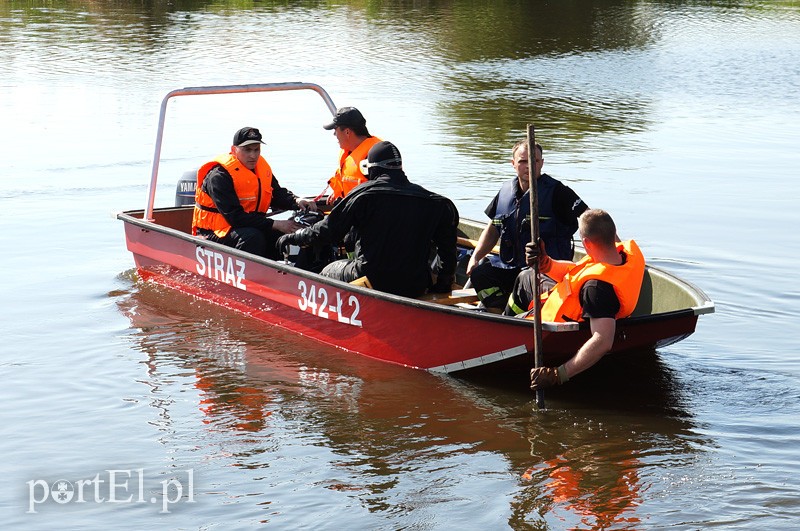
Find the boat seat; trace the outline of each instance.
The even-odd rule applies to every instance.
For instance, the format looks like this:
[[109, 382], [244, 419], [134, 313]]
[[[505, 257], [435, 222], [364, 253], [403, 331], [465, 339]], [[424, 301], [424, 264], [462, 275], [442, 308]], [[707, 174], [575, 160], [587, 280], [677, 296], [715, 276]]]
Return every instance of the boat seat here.
[[[479, 241], [459, 236], [457, 239], [457, 244], [464, 247], [474, 249], [478, 248], [478, 242]], [[491, 253], [499, 255], [500, 250], [499, 249], [499, 245], [495, 245], [491, 250]]]
[[477, 293], [474, 288], [463, 288], [450, 291], [452, 292], [438, 293], [427, 293], [417, 298], [420, 300], [446, 305], [456, 305], [460, 303], [473, 303], [478, 301]]
[[351, 283], [349, 284], [365, 287], [371, 289], [373, 289], [373, 287], [366, 276], [363, 276], [348, 283]]

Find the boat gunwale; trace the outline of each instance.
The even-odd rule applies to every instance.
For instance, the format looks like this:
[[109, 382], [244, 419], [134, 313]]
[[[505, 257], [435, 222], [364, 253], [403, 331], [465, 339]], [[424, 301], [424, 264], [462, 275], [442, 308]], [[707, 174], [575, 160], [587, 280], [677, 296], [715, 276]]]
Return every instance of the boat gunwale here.
[[[694, 315], [700, 315], [714, 313], [715, 309], [715, 304], [705, 292], [695, 284], [679, 277], [672, 273], [657, 266], [646, 264], [646, 268], [650, 271], [667, 278], [671, 283], [685, 286], [687, 292], [690, 292], [692, 296], [696, 301], [696, 305], [689, 308], [693, 311]], [[669, 312], [661, 312], [657, 314], [650, 314], [649, 317], [654, 317], [676, 313], [685, 310], [677, 310]]]

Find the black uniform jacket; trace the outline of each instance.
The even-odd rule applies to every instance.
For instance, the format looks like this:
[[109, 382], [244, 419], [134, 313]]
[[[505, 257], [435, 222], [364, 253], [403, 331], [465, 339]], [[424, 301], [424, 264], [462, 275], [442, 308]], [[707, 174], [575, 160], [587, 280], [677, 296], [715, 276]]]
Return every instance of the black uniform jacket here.
[[354, 227], [357, 232], [355, 258], [361, 275], [366, 275], [375, 289], [405, 296], [420, 296], [431, 286], [430, 258], [434, 249], [442, 262], [437, 285], [449, 286], [454, 277], [457, 253], [456, 240], [459, 217], [455, 205], [448, 199], [409, 182], [402, 170], [393, 170], [354, 188], [331, 212], [325, 219], [296, 233], [296, 242], [302, 246], [316, 242], [336, 244]]

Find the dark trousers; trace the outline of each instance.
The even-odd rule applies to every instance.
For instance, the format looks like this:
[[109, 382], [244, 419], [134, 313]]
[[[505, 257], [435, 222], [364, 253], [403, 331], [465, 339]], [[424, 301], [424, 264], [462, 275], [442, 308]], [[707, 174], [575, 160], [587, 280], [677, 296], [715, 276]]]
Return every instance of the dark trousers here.
[[519, 268], [506, 269], [493, 266], [488, 259], [477, 265], [472, 271], [470, 278], [473, 287], [484, 306], [491, 308], [504, 308], [514, 285], [515, 280], [520, 270]]
[[360, 272], [359, 264], [353, 260], [344, 259], [333, 262], [324, 267], [320, 273], [323, 276], [347, 282], [351, 282], [363, 276]]
[[[530, 306], [534, 299], [533, 278], [533, 274], [531, 269], [526, 268], [519, 273], [514, 283], [512, 291], [504, 311], [504, 315], [516, 315], [528, 311]], [[556, 284], [554, 280], [544, 274], [540, 274], [538, 294], [542, 294], [553, 288]]]
[[275, 247], [277, 240], [281, 235], [280, 232], [272, 230], [265, 232], [259, 229], [252, 227], [241, 227], [237, 228], [232, 228], [225, 237], [221, 238], [210, 231], [203, 231], [203, 236], [210, 240], [247, 252], [274, 260], [277, 259], [277, 252]]

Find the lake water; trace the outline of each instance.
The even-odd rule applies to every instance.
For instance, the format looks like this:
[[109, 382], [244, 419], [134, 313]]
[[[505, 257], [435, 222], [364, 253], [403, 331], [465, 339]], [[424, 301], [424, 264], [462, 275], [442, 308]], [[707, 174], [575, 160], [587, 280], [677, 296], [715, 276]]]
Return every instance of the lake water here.
[[[784, 268], [800, 255], [798, 199], [800, 154], [800, 5], [795, 1], [378, 2], [6, 1], [0, 7], [0, 144], [5, 161], [0, 196], [3, 223], [0, 292], [1, 453], [0, 524], [5, 529], [246, 529], [265, 524], [276, 529], [784, 529], [800, 525], [800, 361], [797, 338], [800, 289]], [[161, 98], [175, 87], [305, 80], [325, 87], [336, 104], [360, 107], [373, 133], [398, 144], [410, 179], [453, 198], [463, 217], [483, 219], [482, 210], [511, 173], [509, 147], [532, 122], [545, 149], [545, 171], [573, 187], [592, 206], [610, 210], [622, 236], [636, 238], [650, 262], [702, 287], [716, 303], [716, 314], [702, 316], [693, 337], [653, 353], [611, 358], [547, 396], [547, 411], [536, 411], [530, 392], [489, 382], [445, 378], [346, 355], [190, 297], [138, 281], [115, 212], [144, 207]], [[294, 94], [178, 100], [170, 105], [156, 206], [171, 206], [180, 174], [228, 148], [233, 131], [246, 124], [261, 128], [268, 140], [264, 153], [284, 185], [300, 194], [319, 194], [336, 161], [336, 140], [321, 128], [327, 112], [315, 96]]]

